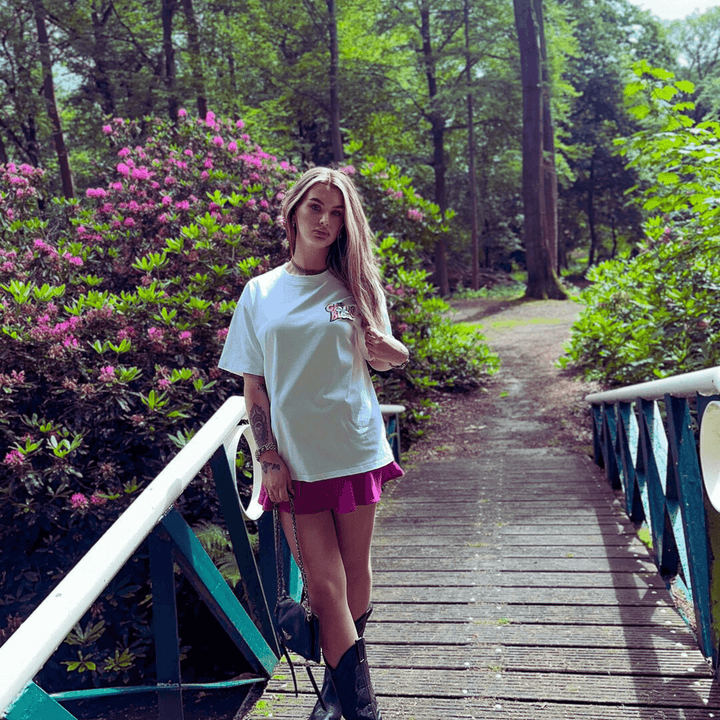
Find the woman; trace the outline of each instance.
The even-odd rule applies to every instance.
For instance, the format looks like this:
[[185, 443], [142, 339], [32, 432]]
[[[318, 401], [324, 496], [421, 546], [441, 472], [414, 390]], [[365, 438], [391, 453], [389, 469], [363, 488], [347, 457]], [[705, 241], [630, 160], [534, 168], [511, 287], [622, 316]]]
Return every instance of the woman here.
[[357, 191], [346, 174], [323, 167], [309, 170], [285, 196], [282, 209], [290, 250], [290, 262], [249, 281], [236, 308], [219, 367], [244, 376], [244, 395], [262, 469], [261, 503], [267, 511], [279, 503], [281, 522], [290, 546], [296, 553], [289, 500], [294, 499], [299, 540], [311, 607], [320, 619], [321, 641], [326, 669], [322, 693], [327, 710], [318, 702], [310, 717], [314, 720], [382, 718], [371, 685], [362, 636], [371, 608], [371, 545], [376, 507], [384, 483], [404, 474], [393, 458], [366, 363], [380, 372], [404, 365], [410, 356], [406, 347], [392, 336], [383, 291], [373, 253], [373, 238]]

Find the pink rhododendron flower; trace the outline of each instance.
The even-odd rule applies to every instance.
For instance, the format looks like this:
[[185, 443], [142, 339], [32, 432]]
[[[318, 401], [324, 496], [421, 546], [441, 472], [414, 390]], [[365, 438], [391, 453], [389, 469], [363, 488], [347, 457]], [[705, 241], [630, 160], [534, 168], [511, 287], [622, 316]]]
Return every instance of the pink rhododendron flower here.
[[131, 154], [131, 150], [129, 148], [125, 147], [118, 151], [118, 156], [121, 157], [126, 157], [130, 155]]
[[354, 175], [356, 172], [354, 166], [350, 165], [340, 168], [340, 171], [348, 175]]
[[3, 463], [9, 466], [19, 466], [23, 465], [24, 461], [24, 456], [19, 450], [15, 449], [6, 454]]
[[229, 328], [221, 328], [216, 332], [216, 336], [218, 340], [223, 341], [227, 336], [229, 332]]
[[107, 499], [96, 492], [90, 497], [90, 503], [93, 505], [104, 505]]
[[103, 198], [107, 196], [107, 191], [102, 188], [88, 188], [86, 191], [86, 197], [98, 197]]
[[178, 337], [181, 344], [185, 345], [189, 345], [192, 340], [192, 333], [186, 330], [180, 332]]
[[164, 335], [163, 330], [159, 328], [153, 327], [148, 328], [148, 335], [150, 339], [156, 342], [162, 342]]
[[140, 206], [135, 200], [131, 200], [127, 205], [127, 209], [133, 212], [136, 212], [140, 210]]
[[152, 174], [146, 167], [142, 166], [133, 169], [131, 175], [133, 179], [144, 180], [149, 180]]
[[112, 382], [115, 378], [115, 370], [113, 366], [107, 366], [100, 369], [100, 380], [104, 382]]
[[180, 210], [189, 210], [190, 205], [189, 204], [188, 200], [183, 200], [175, 203], [175, 207]]
[[224, 141], [222, 137], [220, 136], [215, 136], [212, 141], [215, 146], [219, 147], [223, 147], [224, 145]]
[[207, 169], [212, 169], [213, 167], [213, 162], [211, 158], [208, 158], [204, 161], [203, 166]]
[[135, 220], [132, 218], [126, 218], [123, 224], [127, 227], [133, 227], [135, 224]]
[[163, 224], [168, 222], [168, 218], [166, 214], [162, 213], [157, 217], [158, 222]]
[[117, 181], [110, 183], [110, 188], [116, 191], [120, 191], [123, 189], [123, 185], [121, 181]]
[[117, 171], [122, 175], [126, 177], [130, 175], [130, 169], [128, 165], [124, 163], [119, 163], [117, 166]]
[[269, 214], [265, 212], [261, 212], [258, 217], [258, 220], [263, 223], [269, 223], [271, 222], [271, 218]]
[[245, 124], [243, 120], [241, 119], [240, 119], [236, 121], [236, 127], [239, 129], [241, 129], [245, 127]]
[[168, 378], [163, 378], [158, 381], [158, 386], [161, 390], [165, 390], [169, 388], [171, 386], [171, 382]]
[[424, 216], [422, 212], [414, 208], [410, 208], [407, 213], [408, 218], [412, 220], [419, 221], [423, 220]]
[[161, 204], [164, 206], [168, 206], [168, 205], [172, 204], [172, 198], [168, 195], [163, 195], [161, 200]]
[[234, 140], [230, 142], [229, 143], [227, 148], [230, 153], [235, 153], [238, 151], [238, 147], [237, 143]]
[[103, 125], [102, 128], [103, 133], [107, 134], [111, 134], [113, 131], [113, 129], [111, 125]]
[[83, 261], [81, 258], [74, 256], [71, 253], [67, 252], [62, 256], [71, 264], [79, 267], [83, 265]]
[[269, 204], [267, 200], [266, 199], [262, 199], [260, 202], [260, 206], [265, 209], [269, 208]]
[[89, 506], [89, 502], [87, 497], [81, 493], [76, 493], [71, 496], [70, 502], [73, 509], [79, 509], [84, 510]]
[[9, 272], [14, 272], [15, 268], [15, 267], [14, 263], [10, 261], [3, 262], [5, 263], [0, 264], [0, 271], [11, 273]]
[[204, 180], [209, 178], [209, 173], [205, 170], [201, 173], [200, 177]]
[[186, 109], [182, 108], [181, 107], [178, 111], [178, 116], [181, 117], [185, 117], [187, 116], [187, 112]]

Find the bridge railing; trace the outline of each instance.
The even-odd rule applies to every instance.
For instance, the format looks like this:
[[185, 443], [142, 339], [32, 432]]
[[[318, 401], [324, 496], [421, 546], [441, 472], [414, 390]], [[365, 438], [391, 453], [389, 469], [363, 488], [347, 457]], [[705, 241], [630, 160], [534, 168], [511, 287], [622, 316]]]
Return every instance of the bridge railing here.
[[[246, 434], [251, 450], [255, 444], [247, 425], [244, 398], [231, 397], [223, 405], [105, 533], [0, 649], [0, 714], [10, 720], [56, 720], [74, 717], [57, 701], [119, 694], [158, 692], [159, 718], [183, 720], [183, 707], [173, 565], [177, 563], [249, 663], [255, 677], [239, 681], [205, 684], [209, 688], [249, 684], [249, 703], [261, 693], [280, 656], [264, 586], [274, 588], [274, 558], [266, 563], [273, 582], [263, 583], [249, 539], [235, 479], [235, 457], [240, 436]], [[153, 627], [155, 639], [157, 686], [106, 688], [48, 695], [31, 681], [135, 551], [149, 537], [150, 569], [153, 599]], [[248, 597], [243, 607], [209, 557], [186, 522], [172, 506], [207, 461], [211, 462], [218, 494]], [[272, 528], [263, 527], [264, 533], [272, 540]], [[298, 595], [297, 580], [289, 586]]]
[[[253, 492], [247, 507], [242, 504], [236, 483], [236, 458], [240, 440], [244, 436], [253, 457], [256, 446], [248, 424], [243, 396], [230, 397], [105, 533], [0, 649], [0, 716], [10, 720], [69, 720], [74, 717], [61, 705], [60, 701], [156, 692], [159, 720], [183, 720], [183, 689], [225, 689], [245, 685], [249, 686], [235, 717], [243, 717], [261, 695], [281, 655], [270, 610], [275, 606], [277, 585], [272, 513], [263, 513], [258, 503], [261, 473], [258, 461], [253, 460]], [[47, 694], [32, 680], [145, 539], [149, 546], [157, 684], [148, 686], [100, 688]], [[176, 563], [253, 669], [250, 678], [212, 683], [183, 683], [181, 678], [174, 568]], [[218, 496], [246, 593], [240, 602], [173, 504], [208, 461], [211, 465]], [[406, 409], [399, 405], [382, 405], [388, 435], [396, 460], [400, 457], [400, 414]], [[288, 592], [298, 600], [301, 593], [301, 579], [285, 542], [283, 564]], [[257, 520], [260, 551], [255, 559], [245, 519]]]
[[[720, 433], [707, 431], [710, 417], [720, 418], [720, 378], [720, 366], [586, 396], [592, 411], [594, 458], [614, 487], [622, 490], [626, 513], [636, 523], [645, 523], [649, 531], [654, 561], [669, 587], [684, 594], [692, 609], [686, 620], [695, 631], [701, 650], [718, 671], [720, 630], [720, 515], [712, 505], [707, 489], [717, 486], [718, 469], [705, 461], [714, 455], [720, 456]], [[715, 565], [713, 548], [719, 562]], [[702, 435], [703, 447], [698, 447]]]

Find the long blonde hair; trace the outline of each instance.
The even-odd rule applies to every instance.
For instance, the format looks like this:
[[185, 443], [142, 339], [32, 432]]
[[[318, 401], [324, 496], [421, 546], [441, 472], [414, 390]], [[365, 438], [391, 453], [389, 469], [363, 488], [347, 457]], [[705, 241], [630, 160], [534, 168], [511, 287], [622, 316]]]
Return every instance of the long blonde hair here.
[[282, 210], [291, 256], [295, 253], [296, 234], [293, 219], [297, 206], [311, 186], [322, 183], [341, 192], [344, 202], [344, 224], [328, 253], [328, 268], [345, 286], [355, 299], [364, 326], [370, 325], [384, 332], [384, 318], [381, 310], [384, 291], [374, 254], [375, 239], [367, 221], [359, 193], [346, 173], [328, 168], [319, 167], [308, 170], [286, 194], [282, 203]]

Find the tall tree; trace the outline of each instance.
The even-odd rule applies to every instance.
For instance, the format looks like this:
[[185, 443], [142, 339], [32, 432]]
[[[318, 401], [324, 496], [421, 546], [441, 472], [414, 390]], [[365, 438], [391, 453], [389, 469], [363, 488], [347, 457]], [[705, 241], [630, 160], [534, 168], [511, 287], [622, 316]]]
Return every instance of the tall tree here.
[[550, 236], [553, 224], [548, 215], [548, 207], [551, 213], [556, 212], [553, 206], [551, 181], [548, 180], [544, 159], [545, 145], [545, 118], [549, 111], [545, 109], [543, 86], [543, 59], [542, 0], [514, 0], [515, 17], [520, 51], [523, 98], [523, 178], [522, 186], [524, 214], [524, 225], [523, 234], [528, 275], [526, 295], [532, 298], [565, 299], [567, 295], [561, 286], [556, 272], [557, 260], [552, 254], [554, 244]]
[[189, 60], [191, 75], [191, 83], [195, 94], [198, 113], [199, 117], [205, 118], [208, 110], [203, 71], [202, 53], [199, 36], [199, 29], [194, 7], [193, 0], [183, 0], [183, 9], [187, 28]]
[[40, 59], [43, 77], [43, 92], [47, 112], [52, 128], [52, 135], [58, 161], [64, 197], [69, 199], [74, 198], [74, 192], [73, 181], [59, 113], [55, 97], [50, 46], [45, 19], [45, 11], [42, 0], [33, 0], [33, 7], [37, 30]]
[[175, 51], [173, 39], [173, 23], [174, 15], [177, 5], [177, 0], [161, 0], [161, 9], [163, 44], [164, 68], [164, 79], [167, 91], [168, 101], [168, 113], [170, 118], [173, 122], [177, 122], [179, 105], [178, 98], [176, 94], [176, 72]]

